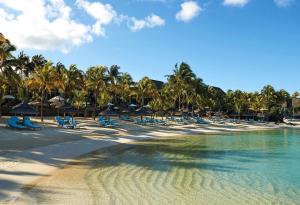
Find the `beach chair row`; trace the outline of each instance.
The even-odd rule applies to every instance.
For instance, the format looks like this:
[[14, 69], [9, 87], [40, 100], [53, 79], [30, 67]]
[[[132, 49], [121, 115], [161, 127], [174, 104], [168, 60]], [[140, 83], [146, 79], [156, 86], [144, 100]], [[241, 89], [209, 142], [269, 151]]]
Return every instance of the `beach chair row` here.
[[17, 116], [14, 116], [10, 117], [7, 121], [7, 126], [14, 129], [41, 129], [42, 127], [38, 125], [33, 124], [33, 123], [28, 116], [25, 116], [23, 119], [23, 123]]

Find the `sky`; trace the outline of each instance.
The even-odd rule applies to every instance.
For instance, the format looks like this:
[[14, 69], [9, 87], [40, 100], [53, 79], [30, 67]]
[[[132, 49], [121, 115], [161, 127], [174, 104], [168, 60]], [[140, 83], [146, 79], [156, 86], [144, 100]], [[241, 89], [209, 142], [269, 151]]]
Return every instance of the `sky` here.
[[175, 64], [183, 61], [188, 63], [196, 74], [203, 79], [205, 83], [220, 87], [225, 90], [232, 89], [240, 89], [246, 91], [261, 90], [264, 85], [271, 84], [277, 89], [283, 88], [291, 92], [300, 91], [299, 73], [300, 69], [300, 0], [149, 0], [0, 0], [0, 31], [18, 47], [18, 51], [24, 50], [29, 55], [41, 54], [55, 63], [59, 61], [66, 65], [77, 64], [80, 69], [85, 70], [90, 66], [99, 65], [109, 66], [115, 64], [121, 66], [121, 71], [130, 73], [136, 81], [147, 75], [153, 79], [166, 81], [165, 75], [170, 74], [174, 68]]

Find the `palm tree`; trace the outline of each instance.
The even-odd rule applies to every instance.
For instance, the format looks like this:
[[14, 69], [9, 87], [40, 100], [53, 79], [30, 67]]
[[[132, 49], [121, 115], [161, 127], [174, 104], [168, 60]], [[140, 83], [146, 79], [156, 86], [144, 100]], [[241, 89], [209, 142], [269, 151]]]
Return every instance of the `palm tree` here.
[[54, 86], [58, 89], [59, 93], [61, 93], [65, 94], [66, 88], [65, 84], [69, 81], [68, 80], [67, 70], [63, 64], [59, 62], [54, 66], [53, 67], [53, 77], [56, 83], [56, 86]]
[[34, 68], [40, 68], [46, 65], [47, 64], [47, 60], [43, 57], [45, 56], [39, 55], [34, 55], [33, 57], [32, 55], [31, 62], [32, 63]]
[[292, 98], [296, 98], [300, 96], [299, 92], [296, 91], [292, 94]]
[[266, 108], [267, 108], [269, 111], [271, 107], [275, 104], [277, 96], [276, 97], [276, 92], [274, 88], [270, 85], [265, 86], [262, 90], [261, 93], [264, 99]]
[[120, 96], [121, 100], [127, 104], [128, 103], [130, 103], [129, 100], [132, 93], [132, 88], [134, 84], [132, 77], [127, 73], [125, 72], [126, 73], [122, 73], [122, 75], [120, 77], [120, 90], [123, 92], [120, 92]]
[[183, 62], [182, 62], [178, 69], [178, 65], [176, 64], [172, 75], [167, 75], [168, 79], [168, 81], [172, 87], [176, 94], [176, 98], [178, 99], [178, 109], [180, 109], [182, 104], [183, 106], [184, 104], [184, 97], [187, 97], [187, 92], [189, 89], [192, 82], [196, 77], [196, 76], [192, 71], [189, 65]]
[[103, 107], [107, 106], [107, 104], [111, 102], [112, 98], [112, 97], [108, 92], [106, 88], [102, 88], [104, 89], [100, 92], [102, 93], [99, 93], [98, 98], [96, 99], [98, 104], [100, 108], [105, 108]]
[[208, 107], [209, 107], [214, 111], [221, 111], [223, 108], [225, 104], [226, 94], [223, 90], [217, 87], [211, 86], [207, 86], [207, 93], [206, 97], [207, 97], [209, 102], [208, 103]]
[[43, 123], [43, 108], [45, 95], [47, 92], [49, 93], [54, 89], [57, 87], [57, 81], [55, 78], [55, 73], [54, 75], [55, 70], [53, 69], [53, 65], [51, 62], [47, 62], [47, 64], [40, 68], [35, 68], [35, 69], [28, 81], [28, 85], [30, 88], [37, 89], [41, 96], [41, 120]]
[[4, 82], [4, 78], [0, 73], [0, 116], [1, 114], [1, 110], [2, 112], [1, 107], [4, 100], [5, 90], [6, 92], [6, 86]]
[[4, 72], [6, 68], [12, 66], [15, 60], [15, 58], [12, 54], [16, 49], [16, 47], [10, 43], [10, 41], [4, 37], [4, 36], [1, 32], [0, 35], [0, 71], [3, 72]]
[[74, 103], [72, 103], [74, 107], [76, 107], [78, 110], [84, 106], [86, 101], [87, 93], [85, 90], [74, 90], [73, 93], [73, 97], [72, 102]]
[[68, 70], [65, 71], [64, 86], [64, 90], [65, 98], [71, 98], [72, 94], [74, 94], [74, 91], [78, 90], [82, 90], [84, 86], [84, 75], [82, 71], [78, 69], [76, 65], [75, 64], [71, 64]]
[[94, 96], [94, 112], [93, 117], [95, 121], [95, 114], [97, 106], [97, 102], [98, 98], [100, 92], [104, 90], [106, 86], [106, 79], [107, 67], [103, 66], [97, 66], [95, 67], [91, 67], [87, 70], [86, 74], [86, 78], [87, 88], [91, 90], [93, 92]]
[[136, 95], [137, 93], [137, 98], [142, 106], [144, 106], [144, 102], [146, 97], [154, 97], [157, 93], [157, 89], [155, 85], [151, 79], [147, 77], [144, 77], [138, 82], [137, 86]]
[[242, 110], [245, 105], [245, 97], [243, 92], [239, 90], [236, 90], [234, 93], [233, 101], [234, 105], [234, 110], [238, 113], [239, 117], [240, 119], [241, 117]]
[[117, 97], [117, 96], [119, 93], [120, 89], [118, 85], [119, 85], [121, 78], [120, 74], [122, 74], [119, 71], [120, 67], [116, 65], [112, 65], [108, 70], [108, 74], [109, 88], [111, 95], [112, 93], [113, 98], [113, 102], [116, 103]]
[[19, 74], [21, 79], [24, 79], [24, 77], [27, 77], [29, 73], [33, 71], [34, 68], [30, 61], [30, 59], [22, 50], [18, 56], [15, 62], [15, 68], [17, 73], [20, 72], [20, 74]]

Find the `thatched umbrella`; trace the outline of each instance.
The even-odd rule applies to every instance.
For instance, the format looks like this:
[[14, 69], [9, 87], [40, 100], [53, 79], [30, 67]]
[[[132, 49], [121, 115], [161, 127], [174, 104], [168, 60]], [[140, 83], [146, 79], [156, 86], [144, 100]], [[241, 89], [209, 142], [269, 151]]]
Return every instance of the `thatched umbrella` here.
[[142, 120], [143, 118], [143, 116], [146, 115], [151, 115], [152, 113], [153, 112], [148, 110], [144, 107], [142, 107], [138, 109], [135, 111], [135, 114], [140, 116], [141, 118]]
[[134, 104], [130, 104], [129, 107], [133, 108], [133, 109], [137, 107], [138, 106]]
[[[33, 106], [41, 106], [41, 102], [39, 101], [31, 101], [33, 102], [29, 102], [28, 105]], [[50, 105], [46, 102], [44, 102], [43, 105], [44, 107], [48, 107]]]
[[23, 102], [13, 107], [12, 108], [10, 112], [11, 114], [20, 115], [36, 115], [39, 113], [35, 110], [30, 106], [29, 106], [27, 102], [23, 101]]
[[77, 111], [72, 105], [68, 103], [64, 103], [63, 105], [56, 106], [56, 108], [57, 108], [63, 112], [64, 113], [64, 117], [66, 113], [68, 113], [72, 115], [72, 116], [77, 113]]
[[23, 116], [23, 121], [24, 123], [24, 119], [25, 115], [37, 115], [38, 113], [37, 111], [30, 106], [29, 106], [27, 102], [23, 101], [23, 102], [13, 107], [12, 108], [10, 112], [10, 113], [15, 115], [19, 115]]
[[111, 106], [108, 106], [103, 112], [106, 117], [107, 120], [109, 120], [111, 115], [116, 115], [117, 114], [113, 109]]
[[59, 102], [62, 102], [66, 100], [62, 97], [60, 96], [56, 96], [47, 101], [53, 103]]
[[14, 96], [10, 95], [5, 95], [4, 94], [3, 99], [12, 100], [16, 99], [15, 98]]
[[163, 110], [159, 110], [154, 113], [156, 114], [154, 115], [161, 116], [162, 120], [163, 118], [167, 113], [167, 112]]

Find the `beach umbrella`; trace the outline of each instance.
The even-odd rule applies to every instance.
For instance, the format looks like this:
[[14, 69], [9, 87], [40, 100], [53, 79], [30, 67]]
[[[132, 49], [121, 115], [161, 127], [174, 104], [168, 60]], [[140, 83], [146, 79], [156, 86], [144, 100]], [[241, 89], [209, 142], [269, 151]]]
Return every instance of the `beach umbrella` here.
[[149, 105], [145, 105], [142, 107], [146, 108], [150, 108], [152, 107], [148, 104]]
[[167, 113], [167, 112], [163, 110], [158, 110], [160, 111], [157, 111], [156, 110], [155, 115], [160, 116], [163, 120], [163, 118]]
[[135, 112], [135, 110], [137, 106], [138, 105], [132, 104], [131, 103], [128, 107], [129, 111], [131, 112]]
[[128, 114], [134, 110], [127, 108], [122, 108], [120, 113], [123, 114]]
[[110, 107], [112, 106], [108, 106], [103, 112], [107, 119], [108, 120], [109, 120], [111, 115], [116, 115], [116, 112]]
[[141, 120], [142, 119], [144, 115], [151, 115], [152, 113], [152, 112], [148, 110], [144, 107], [142, 107], [138, 109], [135, 111], [135, 114], [141, 116]]
[[64, 104], [57, 105], [54, 107], [60, 109], [61, 110], [65, 110], [73, 108], [72, 107], [72, 105], [68, 103], [62, 103]]
[[104, 111], [105, 115], [114, 115], [117, 113], [111, 108], [113, 107], [108, 106], [110, 107], [107, 107]]
[[61, 102], [65, 100], [63, 97], [59, 96], [56, 96], [47, 101], [52, 103]]
[[[31, 106], [41, 106], [41, 102], [37, 101], [34, 101], [27, 103]], [[49, 104], [45, 102], [43, 103], [43, 107], [47, 107]]]
[[20, 115], [34, 115], [38, 114], [38, 112], [30, 106], [29, 106], [27, 102], [23, 101], [23, 102], [13, 107], [12, 108], [10, 112], [11, 114]]
[[64, 103], [63, 105], [55, 107], [57, 108], [65, 114], [66, 113], [72, 114], [72, 115], [77, 113], [77, 110], [69, 103]]
[[138, 106], [134, 104], [130, 104], [129, 107], [130, 107], [134, 108]]
[[3, 99], [7, 99], [11, 100], [15, 99], [15, 97], [11, 95], [7, 95], [3, 96]]

